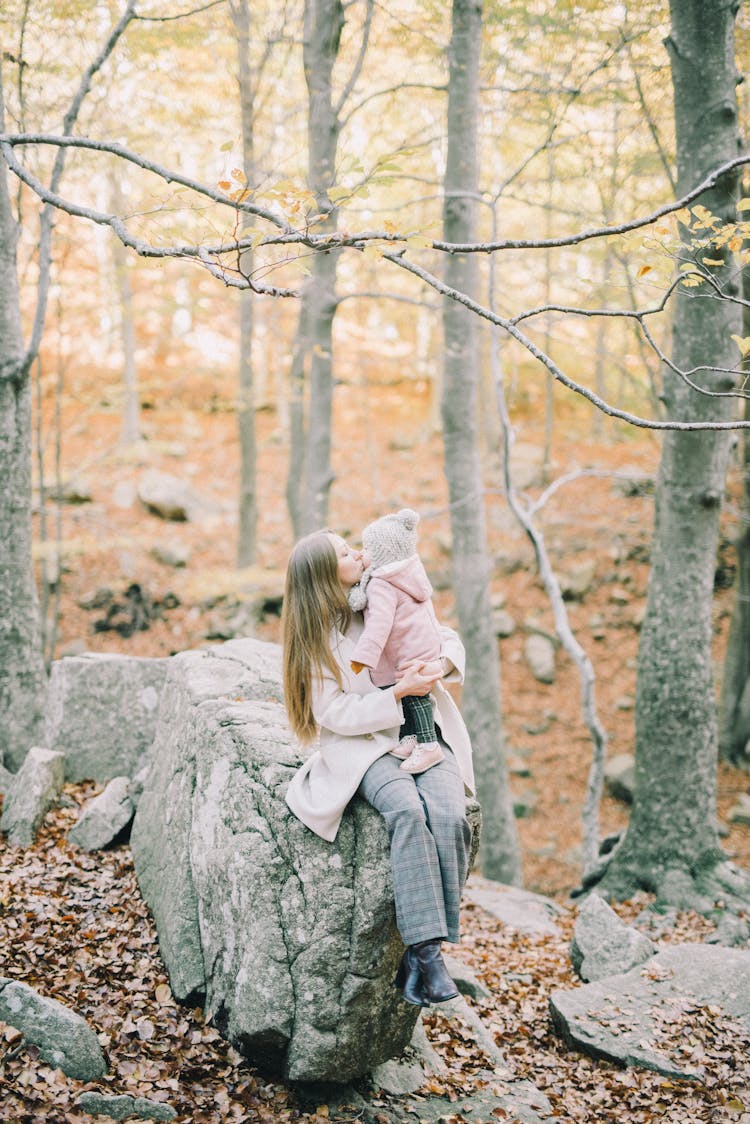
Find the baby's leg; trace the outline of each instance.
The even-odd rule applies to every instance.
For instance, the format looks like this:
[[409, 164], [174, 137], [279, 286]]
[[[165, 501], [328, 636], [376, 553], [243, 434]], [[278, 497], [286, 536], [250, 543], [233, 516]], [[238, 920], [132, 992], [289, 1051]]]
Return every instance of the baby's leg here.
[[[402, 761], [408, 758], [413, 751], [417, 746], [417, 740], [410, 710], [408, 706], [404, 704], [404, 721], [399, 732], [399, 743], [389, 753], [395, 757]], [[403, 704], [407, 700], [402, 700]]]
[[417, 744], [401, 767], [404, 771], [414, 774], [422, 773], [444, 759], [444, 754], [438, 743], [434, 724], [431, 699], [427, 696], [405, 696], [402, 701], [404, 712], [415, 733]]

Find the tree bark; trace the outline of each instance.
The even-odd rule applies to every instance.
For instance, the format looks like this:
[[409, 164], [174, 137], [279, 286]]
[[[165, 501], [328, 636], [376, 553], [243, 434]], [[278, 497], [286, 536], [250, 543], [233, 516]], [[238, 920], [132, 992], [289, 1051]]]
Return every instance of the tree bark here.
[[[237, 566], [241, 568], [255, 564], [257, 555], [257, 531], [258, 513], [257, 490], [257, 455], [255, 421], [255, 395], [252, 351], [254, 312], [252, 291], [248, 290], [239, 294], [240, 344], [238, 375], [237, 421], [240, 451], [240, 486], [238, 520]], [[230, 8], [237, 38], [238, 58], [238, 77], [241, 115], [243, 170], [249, 184], [254, 183], [254, 127], [256, 83], [250, 60], [251, 24], [249, 0], [234, 0]], [[253, 268], [253, 251], [247, 248], [240, 257], [240, 269], [245, 276], [250, 276]]]
[[[721, 699], [719, 748], [721, 756], [739, 767], [750, 770], [750, 438], [745, 430], [740, 439], [743, 488], [740, 534], [735, 542], [737, 561], [737, 584], [723, 670]], [[746, 303], [743, 307], [742, 337], [750, 337], [750, 268], [745, 267], [743, 274], [743, 293]], [[744, 419], [750, 421], [750, 400], [744, 399]], [[750, 359], [746, 358], [743, 363], [745, 373], [750, 375]]]
[[24, 356], [16, 256], [18, 229], [10, 204], [6, 163], [0, 154], [0, 479], [0, 526], [2, 530], [0, 537], [0, 763], [16, 771], [29, 749], [41, 736], [44, 703], [45, 679], [38, 608], [31, 551], [31, 396], [29, 368]]
[[[712, 598], [720, 509], [731, 437], [727, 432], [669, 432], [664, 438], [656, 492], [655, 526], [646, 614], [639, 649], [636, 713], [636, 761], [634, 801], [630, 824], [605, 873], [604, 886], [615, 896], [628, 896], [639, 887], [657, 893], [660, 900], [673, 905], [710, 909], [719, 895], [728, 902], [742, 898], [748, 887], [719, 850], [716, 828], [716, 709], [712, 673]], [[740, 153], [732, 34], [737, 5], [696, 0], [671, 0], [672, 31], [667, 43], [672, 69], [677, 146], [678, 194], [687, 191], [713, 169]], [[705, 365], [728, 368], [734, 366], [734, 346], [729, 336], [740, 329], [737, 305], [711, 297], [704, 290], [679, 286], [673, 322], [673, 360], [682, 371]], [[710, 398], [695, 392], [669, 369], [663, 373], [667, 415], [684, 420], [720, 420], [732, 417], [732, 398]], [[736, 221], [737, 176], [725, 177], [699, 201], [724, 222]], [[714, 275], [730, 295], [738, 295], [731, 255], [717, 247], [694, 249], [686, 232], [683, 257], [725, 259]], [[702, 371], [692, 377], [709, 390], [731, 390], [735, 381], [728, 375]]]
[[[489, 566], [480, 461], [477, 446], [478, 347], [476, 318], [462, 304], [445, 298], [443, 312], [445, 350], [442, 407], [445, 466], [451, 504], [454, 585], [459, 626], [467, 651], [467, 678], [461, 701], [473, 745], [479, 798], [484, 812], [480, 861], [484, 876], [511, 884], [521, 884], [520, 852], [509, 787], [500, 703], [500, 673], [497, 641], [492, 629], [489, 596]], [[444, 238], [452, 242], [470, 242], [476, 238], [476, 199], [478, 188], [477, 133], [479, 64], [482, 23], [481, 0], [453, 0], [452, 34], [449, 54], [448, 147], [445, 179]], [[476, 255], [449, 255], [444, 278], [449, 286], [474, 297], [478, 289]]]
[[[294, 426], [287, 492], [289, 512], [295, 535], [299, 536], [326, 524], [330, 488], [334, 478], [331, 463], [331, 418], [333, 394], [333, 321], [337, 305], [336, 279], [339, 251], [332, 250], [314, 255], [311, 275], [303, 290], [293, 366], [292, 409]], [[327, 216], [317, 227], [321, 232], [334, 232], [337, 226], [337, 209], [330, 201], [327, 190], [334, 185], [336, 155], [341, 125], [332, 96], [332, 71], [337, 58], [344, 21], [342, 0], [305, 0], [303, 62], [308, 94], [308, 186], [315, 196], [318, 213]], [[309, 395], [304, 396], [304, 373], [309, 377]]]

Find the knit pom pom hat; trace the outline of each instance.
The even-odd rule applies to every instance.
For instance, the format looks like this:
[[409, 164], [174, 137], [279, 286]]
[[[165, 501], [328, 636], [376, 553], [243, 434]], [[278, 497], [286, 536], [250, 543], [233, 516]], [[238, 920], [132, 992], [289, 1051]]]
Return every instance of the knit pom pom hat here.
[[367, 587], [373, 570], [392, 562], [405, 560], [417, 552], [417, 525], [420, 518], [418, 513], [411, 509], [406, 508], [396, 513], [387, 515], [371, 523], [364, 529], [362, 537], [364, 552], [368, 555], [369, 565], [363, 574], [359, 584], [351, 588], [348, 597], [350, 607], [356, 611], [361, 611], [367, 604]]

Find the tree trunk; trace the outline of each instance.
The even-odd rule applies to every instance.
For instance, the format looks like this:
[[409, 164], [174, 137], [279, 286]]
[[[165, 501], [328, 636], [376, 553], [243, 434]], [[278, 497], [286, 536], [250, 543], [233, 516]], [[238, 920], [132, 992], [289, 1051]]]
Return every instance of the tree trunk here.
[[20, 766], [28, 749], [41, 738], [45, 685], [37, 596], [34, 582], [31, 546], [31, 395], [29, 371], [24, 359], [16, 257], [18, 229], [11, 210], [5, 161], [0, 154], [0, 479], [0, 526], [2, 530], [0, 537], [0, 763], [14, 770]]
[[[636, 766], [634, 804], [629, 826], [604, 875], [604, 887], [616, 896], [629, 896], [638, 887], [655, 892], [664, 903], [710, 910], [718, 896], [730, 904], [748, 892], [737, 870], [724, 862], [716, 834], [716, 710], [712, 674], [712, 597], [720, 510], [731, 438], [724, 432], [672, 432], [664, 437], [656, 494], [655, 528], [646, 616], [640, 641], [636, 709]], [[671, 0], [672, 29], [667, 44], [672, 66], [678, 163], [678, 195], [686, 192], [708, 173], [740, 152], [732, 39], [736, 5], [690, 0]], [[735, 356], [730, 334], [740, 329], [737, 305], [681, 285], [677, 293], [673, 327], [673, 360], [682, 371], [706, 365], [732, 368]], [[666, 407], [670, 417], [688, 420], [722, 420], [733, 416], [732, 398], [709, 398], [690, 389], [670, 370], [664, 371]], [[735, 222], [737, 176], [726, 177], [699, 201], [724, 222]], [[730, 295], [738, 295], [731, 255], [717, 247], [693, 249], [687, 236], [682, 254], [726, 260], [714, 274]], [[723, 374], [700, 372], [692, 377], [710, 390], [731, 390], [735, 380]]]
[[[454, 584], [459, 626], [467, 651], [467, 681], [461, 700], [474, 749], [479, 799], [483, 809], [481, 865], [485, 877], [513, 884], [521, 883], [520, 851], [508, 782], [500, 703], [500, 677], [497, 641], [492, 629], [489, 596], [489, 570], [481, 471], [477, 447], [477, 415], [478, 357], [476, 319], [466, 307], [446, 297], [443, 312], [445, 353], [442, 410], [446, 473], [450, 492]], [[445, 181], [444, 238], [450, 242], [470, 242], [476, 239], [478, 77], [482, 21], [481, 0], [453, 0], [448, 109], [448, 148]], [[446, 284], [473, 296], [478, 290], [476, 255], [449, 255], [446, 266]]]
[[[750, 438], [746, 429], [741, 436], [741, 452], [743, 485], [741, 531], [735, 543], [738, 570], [737, 585], [724, 662], [720, 714], [720, 728], [719, 747], [721, 756], [737, 766], [750, 770]], [[743, 270], [743, 295], [746, 303], [743, 307], [743, 337], [750, 337], [750, 267]], [[744, 418], [750, 422], [750, 400], [744, 399]], [[743, 361], [744, 371], [750, 375], [750, 357]]]
[[[333, 389], [332, 362], [333, 348], [332, 333], [336, 304], [336, 274], [339, 251], [330, 251], [314, 255], [311, 276], [302, 296], [297, 346], [304, 347], [295, 364], [297, 376], [309, 365], [309, 389], [306, 424], [304, 428], [304, 454], [293, 448], [287, 494], [297, 506], [290, 506], [290, 516], [297, 536], [326, 524], [330, 488], [333, 481], [331, 461], [331, 420]], [[340, 127], [336, 109], [332, 101], [332, 72], [337, 56], [345, 16], [341, 0], [306, 0], [303, 57], [308, 96], [309, 188], [315, 195], [318, 212], [327, 218], [315, 228], [323, 232], [334, 232], [337, 226], [337, 211], [327, 194], [335, 181], [335, 165]], [[293, 401], [301, 405], [300, 388], [292, 388]]]
[[[117, 293], [119, 299], [123, 356], [123, 398], [120, 443], [124, 446], [133, 445], [141, 439], [140, 409], [136, 357], [136, 339], [132, 289], [129, 270], [128, 253], [119, 238], [112, 237], [112, 255]], [[110, 182], [110, 196], [113, 213], [123, 214], [123, 198], [117, 177], [113, 175]]]
[[[239, 568], [254, 565], [257, 554], [257, 463], [255, 420], [255, 396], [252, 357], [253, 325], [253, 292], [249, 290], [240, 293], [240, 351], [239, 358], [237, 416], [240, 456], [240, 492], [239, 496], [237, 562]], [[249, 0], [236, 0], [229, 6], [237, 37], [238, 59], [238, 74], [241, 116], [243, 160], [243, 171], [249, 184], [254, 184], [254, 105], [256, 84], [250, 61], [251, 23]], [[253, 253], [250, 248], [241, 254], [240, 267], [245, 276], [250, 276], [253, 266]]]

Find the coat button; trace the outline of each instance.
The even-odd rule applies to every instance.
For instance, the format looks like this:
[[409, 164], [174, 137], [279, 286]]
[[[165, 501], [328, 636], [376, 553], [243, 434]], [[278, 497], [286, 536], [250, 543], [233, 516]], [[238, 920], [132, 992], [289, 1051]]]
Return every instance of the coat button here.
[[372, 740], [374, 740], [374, 734], [372, 733], [368, 733], [365, 735], [367, 739]]

